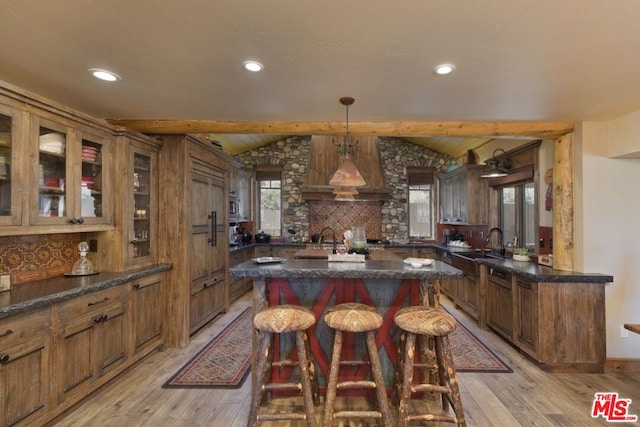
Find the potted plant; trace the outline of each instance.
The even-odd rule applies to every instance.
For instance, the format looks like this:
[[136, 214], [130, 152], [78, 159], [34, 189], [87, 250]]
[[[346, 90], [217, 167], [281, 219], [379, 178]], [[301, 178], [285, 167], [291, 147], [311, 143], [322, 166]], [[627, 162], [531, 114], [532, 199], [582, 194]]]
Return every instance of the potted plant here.
[[529, 257], [530, 253], [528, 249], [526, 248], [515, 248], [513, 251], [513, 260], [516, 261], [529, 261], [530, 259]]

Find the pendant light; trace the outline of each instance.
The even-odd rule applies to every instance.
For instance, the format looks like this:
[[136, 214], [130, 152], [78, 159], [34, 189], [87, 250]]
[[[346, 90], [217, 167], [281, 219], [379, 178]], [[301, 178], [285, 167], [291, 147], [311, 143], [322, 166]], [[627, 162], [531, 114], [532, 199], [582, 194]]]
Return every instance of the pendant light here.
[[349, 135], [348, 126], [348, 107], [354, 103], [354, 98], [348, 97], [344, 97], [339, 100], [341, 104], [346, 107], [346, 131], [343, 142], [340, 146], [340, 151], [343, 158], [342, 162], [330, 180], [328, 184], [336, 187], [336, 200], [354, 200], [354, 196], [358, 191], [353, 187], [363, 186], [367, 184], [350, 157], [350, 149], [351, 145], [348, 140]]
[[[503, 149], [499, 148], [494, 151], [492, 157], [485, 162], [487, 166], [486, 169], [481, 176], [481, 178], [494, 178], [503, 177], [508, 175], [508, 171], [512, 168], [512, 163], [511, 159], [507, 157], [507, 153]], [[502, 166], [500, 160], [496, 158], [497, 151], [502, 151], [505, 157], [502, 161]]]

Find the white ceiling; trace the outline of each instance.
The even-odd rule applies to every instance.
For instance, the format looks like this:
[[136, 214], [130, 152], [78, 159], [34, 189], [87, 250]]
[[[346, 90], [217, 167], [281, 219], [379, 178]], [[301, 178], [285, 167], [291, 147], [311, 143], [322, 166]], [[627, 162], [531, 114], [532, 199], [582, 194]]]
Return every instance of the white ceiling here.
[[[474, 1], [436, 0], [365, 1], [253, 0], [164, 0], [160, 1], [124, 0], [58, 0], [54, 1], [0, 0], [0, 79], [100, 118], [181, 119], [228, 121], [343, 121], [346, 113], [337, 100], [344, 95], [357, 99], [349, 111], [350, 120], [371, 122], [460, 120], [475, 121], [572, 121], [608, 119], [640, 109], [640, 2], [636, 0], [494, 0]], [[119, 83], [95, 81], [86, 70], [92, 67], [111, 69], [123, 78]], [[457, 68], [453, 75], [436, 77], [432, 71], [436, 63], [453, 62]], [[256, 59], [266, 66], [260, 74], [242, 70], [243, 60]]]

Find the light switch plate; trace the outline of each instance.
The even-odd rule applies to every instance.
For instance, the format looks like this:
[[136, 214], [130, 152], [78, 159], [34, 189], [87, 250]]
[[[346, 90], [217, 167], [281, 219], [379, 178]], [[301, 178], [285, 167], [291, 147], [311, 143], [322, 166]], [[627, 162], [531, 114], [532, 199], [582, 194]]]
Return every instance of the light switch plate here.
[[12, 289], [11, 282], [11, 276], [8, 274], [3, 274], [5, 275], [0, 275], [0, 292], [8, 291]]

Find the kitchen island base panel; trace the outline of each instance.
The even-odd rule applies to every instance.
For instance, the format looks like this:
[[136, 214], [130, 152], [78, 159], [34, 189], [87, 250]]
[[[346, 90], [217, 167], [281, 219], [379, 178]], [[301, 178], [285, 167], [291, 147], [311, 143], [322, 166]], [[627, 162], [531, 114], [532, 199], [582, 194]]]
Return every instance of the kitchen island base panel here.
[[[285, 304], [297, 304], [310, 309], [318, 319], [322, 320], [327, 309], [340, 303], [359, 302], [376, 308], [383, 317], [383, 322], [376, 335], [376, 342], [386, 384], [389, 390], [393, 381], [393, 375], [397, 354], [399, 331], [393, 322], [394, 315], [401, 308], [410, 305], [420, 305], [426, 285], [419, 280], [341, 279], [276, 278], [268, 280], [265, 289], [269, 299], [264, 307]], [[312, 354], [318, 365], [318, 378], [323, 390], [330, 367], [330, 359], [332, 352], [331, 344], [334, 338], [333, 331], [321, 320], [310, 328], [309, 339]], [[346, 332], [343, 336], [343, 346], [350, 351], [349, 358], [364, 358], [366, 351], [365, 339]], [[283, 336], [274, 351], [288, 355], [294, 347], [294, 341], [288, 337]], [[273, 372], [274, 381], [290, 381], [291, 370], [284, 369]], [[368, 373], [368, 369], [362, 367], [354, 373], [353, 380], [363, 380]]]

